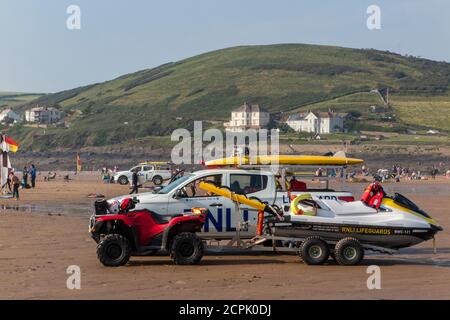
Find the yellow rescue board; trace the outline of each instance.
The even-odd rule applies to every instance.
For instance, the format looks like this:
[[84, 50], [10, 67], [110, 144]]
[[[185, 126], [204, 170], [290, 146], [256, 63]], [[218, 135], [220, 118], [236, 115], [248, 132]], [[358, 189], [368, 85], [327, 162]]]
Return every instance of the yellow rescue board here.
[[142, 162], [138, 164], [141, 165], [169, 165], [172, 164], [168, 161], [164, 162], [160, 161], [159, 162], [157, 161], [155, 162]]
[[285, 165], [326, 165], [335, 166], [356, 165], [365, 162], [361, 159], [343, 157], [323, 156], [301, 155], [303, 156], [293, 155], [269, 155], [267, 156], [245, 156], [241, 157], [237, 156], [212, 160], [206, 162], [205, 165], [209, 167], [214, 166], [244, 165], [270, 165], [274, 164]]

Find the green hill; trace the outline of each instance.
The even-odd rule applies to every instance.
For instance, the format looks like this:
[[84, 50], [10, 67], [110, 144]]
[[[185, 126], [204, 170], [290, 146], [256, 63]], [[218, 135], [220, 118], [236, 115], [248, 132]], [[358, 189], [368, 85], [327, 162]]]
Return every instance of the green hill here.
[[2, 109], [8, 107], [16, 107], [25, 104], [38, 98], [42, 96], [42, 94], [30, 93], [26, 93], [4, 92], [0, 92], [0, 109]]
[[[53, 147], [77, 148], [83, 146], [97, 146], [115, 144], [142, 137], [169, 135], [173, 129], [181, 127], [192, 128], [192, 120], [224, 120], [229, 117], [230, 111], [245, 102], [259, 103], [272, 113], [287, 112], [315, 107], [325, 109], [331, 107], [347, 111], [365, 110], [373, 103], [374, 95], [367, 93], [373, 88], [389, 87], [397, 125], [427, 127], [450, 130], [450, 107], [449, 102], [450, 64], [369, 49], [355, 49], [327, 46], [296, 44], [234, 47], [207, 53], [181, 61], [125, 75], [113, 80], [40, 97], [32, 102], [47, 105], [59, 105], [68, 113], [67, 128], [49, 128], [45, 130], [22, 127], [14, 127], [9, 130], [21, 139], [25, 147], [33, 144], [33, 149]], [[423, 115], [430, 116], [431, 121], [423, 121]], [[23, 110], [30, 106], [26, 105], [19, 108]], [[436, 122], [437, 118], [445, 120]]]

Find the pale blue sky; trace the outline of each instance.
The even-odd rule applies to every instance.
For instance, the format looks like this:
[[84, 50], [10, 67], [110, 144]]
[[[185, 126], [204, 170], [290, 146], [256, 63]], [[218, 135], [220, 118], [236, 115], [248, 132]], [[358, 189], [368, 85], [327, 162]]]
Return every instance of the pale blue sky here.
[[[392, 0], [388, 1], [366, 0], [307, 1], [293, 0], [166, 0], [162, 1], [150, 0], [0, 0], [0, 91], [53, 92], [111, 79], [120, 75], [178, 60], [208, 51], [237, 45], [285, 43], [303, 43], [335, 45], [358, 48], [373, 48], [414, 55], [441, 61], [450, 61], [450, 0]], [[71, 31], [66, 28], [66, 9], [72, 3], [81, 7], [81, 30]], [[372, 4], [380, 5], [382, 29], [371, 31], [366, 28], [366, 8]]]

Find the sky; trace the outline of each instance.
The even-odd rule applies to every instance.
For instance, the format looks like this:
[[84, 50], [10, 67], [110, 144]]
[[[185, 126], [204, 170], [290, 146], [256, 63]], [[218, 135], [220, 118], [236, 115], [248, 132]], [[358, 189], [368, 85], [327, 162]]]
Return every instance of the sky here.
[[[329, 45], [357, 48], [372, 48], [423, 57], [440, 61], [450, 61], [450, 0], [339, 0], [334, 1], [268, 0], [90, 0], [0, 0], [0, 91], [50, 93], [108, 80], [122, 75], [213, 50], [240, 45], [287, 43], [303, 43]], [[371, 4], [380, 7], [381, 29], [368, 30], [366, 22], [369, 17], [367, 9]], [[70, 16], [66, 10], [71, 4], [80, 7], [80, 29], [69, 30], [65, 22]]]

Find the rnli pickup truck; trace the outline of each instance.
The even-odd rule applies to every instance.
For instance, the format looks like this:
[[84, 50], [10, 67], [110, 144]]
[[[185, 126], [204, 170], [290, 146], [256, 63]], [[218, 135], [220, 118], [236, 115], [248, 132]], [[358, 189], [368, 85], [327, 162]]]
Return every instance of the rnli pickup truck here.
[[[147, 209], [161, 215], [162, 219], [168, 220], [171, 216], [186, 212], [190, 212], [192, 207], [199, 207], [208, 209], [207, 217], [202, 232], [200, 236], [205, 239], [231, 239], [236, 233], [237, 227], [242, 238], [254, 236], [257, 219], [257, 211], [249, 207], [243, 206], [239, 207], [229, 199], [207, 193], [198, 187], [201, 181], [212, 183], [217, 186], [226, 187], [239, 194], [245, 194], [248, 198], [255, 197], [264, 202], [276, 205], [287, 212], [290, 201], [289, 195], [296, 195], [307, 192], [323, 199], [347, 201], [353, 201], [354, 197], [351, 192], [335, 191], [328, 188], [322, 189], [312, 189], [306, 188], [302, 191], [288, 191], [284, 183], [279, 183], [279, 177], [274, 175], [271, 171], [232, 169], [208, 169], [186, 174], [154, 193], [141, 193], [136, 195], [136, 209]], [[128, 196], [124, 196], [108, 200], [109, 204], [120, 201]]]
[[143, 183], [151, 181], [156, 185], [160, 185], [166, 180], [170, 179], [172, 176], [171, 170], [163, 167], [169, 165], [164, 162], [144, 162], [128, 170], [124, 171], [117, 172], [113, 177], [114, 181], [122, 185], [127, 185], [131, 180], [134, 169], [138, 171], [139, 182]]

